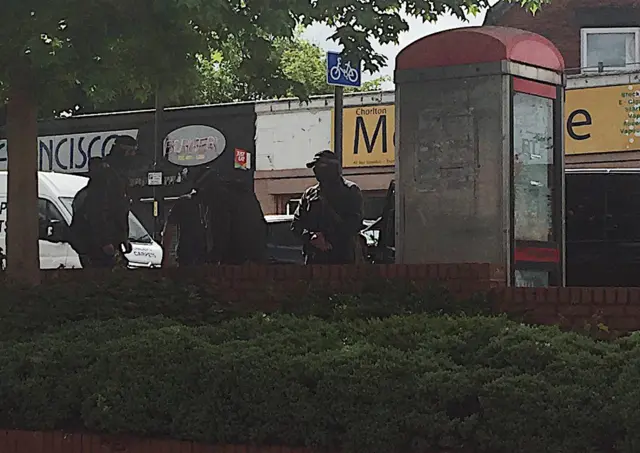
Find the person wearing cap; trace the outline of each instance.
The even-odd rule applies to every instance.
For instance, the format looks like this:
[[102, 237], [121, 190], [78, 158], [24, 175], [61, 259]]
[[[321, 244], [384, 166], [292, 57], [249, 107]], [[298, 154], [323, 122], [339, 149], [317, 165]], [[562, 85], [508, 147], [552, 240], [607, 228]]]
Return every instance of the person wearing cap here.
[[303, 243], [303, 252], [306, 264], [346, 264], [358, 262], [360, 252], [358, 235], [362, 227], [363, 213], [363, 198], [360, 188], [354, 183], [343, 178], [339, 160], [333, 152], [325, 150], [316, 154], [307, 167], [313, 170], [318, 183], [305, 191], [295, 212], [291, 227], [292, 231], [300, 237]]
[[209, 167], [205, 167], [200, 177], [195, 181], [192, 191], [178, 200], [169, 213], [163, 233], [163, 266], [183, 266], [209, 264], [243, 264], [249, 262], [260, 263], [266, 261], [267, 241], [267, 227], [261, 207], [251, 187], [219, 174]]

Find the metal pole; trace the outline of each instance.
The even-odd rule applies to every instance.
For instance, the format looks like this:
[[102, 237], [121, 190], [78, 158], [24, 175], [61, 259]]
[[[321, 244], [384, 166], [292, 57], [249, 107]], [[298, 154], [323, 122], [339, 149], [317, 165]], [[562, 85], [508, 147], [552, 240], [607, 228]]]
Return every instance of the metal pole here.
[[[160, 84], [156, 86], [155, 101], [154, 124], [154, 151], [153, 172], [157, 171], [158, 162], [160, 157], [162, 154], [162, 143], [163, 139], [162, 134], [162, 115], [164, 108]], [[153, 185], [153, 230], [152, 234], [155, 240], [160, 240], [161, 227], [160, 224], [160, 209], [161, 203], [158, 198], [157, 187]]]
[[334, 97], [334, 151], [341, 165], [343, 164], [343, 99], [344, 89], [340, 86], [335, 86]]

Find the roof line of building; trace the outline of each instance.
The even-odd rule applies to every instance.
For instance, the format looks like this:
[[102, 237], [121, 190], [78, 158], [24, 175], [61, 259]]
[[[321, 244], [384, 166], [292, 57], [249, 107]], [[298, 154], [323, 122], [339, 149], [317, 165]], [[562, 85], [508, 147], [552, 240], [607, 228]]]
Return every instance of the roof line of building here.
[[[308, 100], [302, 100], [299, 98], [289, 98], [271, 99], [251, 101], [243, 101], [214, 104], [200, 104], [170, 107], [166, 107], [163, 111], [189, 110], [194, 109], [201, 109], [214, 107], [237, 106], [251, 104], [259, 105], [274, 104], [284, 104], [297, 103], [301, 105], [311, 103], [312, 101], [325, 100], [329, 101], [333, 99], [333, 94], [321, 95], [310, 96]], [[92, 113], [73, 115], [64, 118], [64, 119], [73, 118], [85, 118], [99, 116], [148, 113], [156, 111], [150, 107], [146, 109], [122, 110], [99, 113]], [[382, 95], [395, 91], [393, 90], [375, 90], [371, 91], [350, 93], [344, 93], [344, 98], [352, 98], [360, 96]]]

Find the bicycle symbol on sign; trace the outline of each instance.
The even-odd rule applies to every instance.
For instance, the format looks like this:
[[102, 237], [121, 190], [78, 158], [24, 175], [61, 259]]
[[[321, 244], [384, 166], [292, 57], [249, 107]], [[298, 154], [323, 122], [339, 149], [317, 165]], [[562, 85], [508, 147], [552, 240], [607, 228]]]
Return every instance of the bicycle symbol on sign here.
[[352, 83], [357, 83], [359, 75], [357, 70], [351, 66], [351, 63], [347, 61], [343, 66], [342, 62], [342, 58], [337, 56], [336, 63], [334, 66], [330, 68], [330, 75], [331, 79], [336, 81], [340, 79], [341, 75], [345, 78]]

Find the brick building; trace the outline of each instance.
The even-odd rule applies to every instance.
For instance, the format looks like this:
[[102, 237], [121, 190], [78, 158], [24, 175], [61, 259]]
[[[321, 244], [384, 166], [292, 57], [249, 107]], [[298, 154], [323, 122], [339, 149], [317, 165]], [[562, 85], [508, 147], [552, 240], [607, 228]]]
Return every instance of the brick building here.
[[616, 70], [633, 70], [639, 68], [640, 56], [640, 0], [552, 0], [550, 4], [545, 4], [537, 14], [532, 15], [515, 2], [511, 3], [501, 0], [487, 12], [484, 24], [520, 28], [540, 34], [553, 42], [564, 56], [568, 72], [573, 73], [597, 71], [601, 62], [605, 71]]

